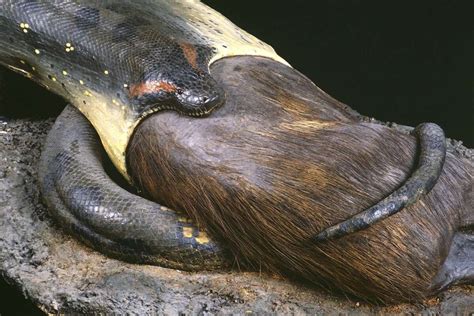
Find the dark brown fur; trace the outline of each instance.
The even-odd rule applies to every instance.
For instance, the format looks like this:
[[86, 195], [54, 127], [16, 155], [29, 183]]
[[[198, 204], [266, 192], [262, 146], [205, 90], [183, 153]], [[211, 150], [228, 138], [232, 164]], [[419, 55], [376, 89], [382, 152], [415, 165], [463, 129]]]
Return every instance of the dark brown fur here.
[[442, 175], [432, 192], [414, 205], [364, 231], [322, 244], [311, 243], [310, 238], [323, 229], [367, 208], [385, 197], [405, 181], [416, 164], [417, 150], [414, 138], [384, 126], [358, 122], [351, 110], [321, 91], [296, 71], [263, 59], [239, 57], [222, 60], [213, 67], [213, 76], [223, 83], [227, 93], [227, 102], [224, 107], [206, 119], [192, 119], [172, 113], [163, 113], [150, 117], [139, 126], [129, 146], [128, 161], [134, 180], [152, 198], [178, 210], [184, 210], [213, 236], [224, 241], [242, 264], [268, 270], [298, 275], [313, 282], [348, 292], [365, 299], [387, 302], [417, 300], [431, 293], [432, 281], [446, 257], [454, 233], [462, 226], [466, 226], [468, 213], [472, 213], [472, 202], [467, 195], [472, 185], [472, 163], [449, 152]]

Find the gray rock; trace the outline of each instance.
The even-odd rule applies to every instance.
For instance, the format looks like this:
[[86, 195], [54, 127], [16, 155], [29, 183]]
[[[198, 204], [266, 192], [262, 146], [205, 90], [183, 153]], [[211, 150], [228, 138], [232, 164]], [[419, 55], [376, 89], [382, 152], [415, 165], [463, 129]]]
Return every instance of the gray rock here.
[[47, 313], [85, 313], [180, 314], [273, 314], [341, 314], [395, 313], [453, 314], [474, 312], [474, 286], [456, 287], [436, 297], [415, 305], [406, 304], [397, 306], [379, 307], [339, 297], [272, 275], [233, 271], [190, 273], [153, 266], [129, 264], [106, 257], [64, 234], [50, 219], [38, 193], [36, 179], [36, 166], [43, 141], [52, 121], [9, 120], [0, 122], [0, 275], [23, 292], [25, 296]]

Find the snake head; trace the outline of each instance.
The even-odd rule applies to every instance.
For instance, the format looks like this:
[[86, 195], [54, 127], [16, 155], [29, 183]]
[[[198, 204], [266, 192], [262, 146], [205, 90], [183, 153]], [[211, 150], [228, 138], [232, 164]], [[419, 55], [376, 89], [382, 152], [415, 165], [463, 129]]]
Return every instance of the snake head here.
[[139, 108], [140, 112], [145, 113], [156, 112], [162, 110], [173, 110], [186, 115], [198, 117], [208, 115], [216, 108], [223, 104], [225, 100], [225, 95], [224, 91], [214, 79], [208, 73], [195, 70], [191, 72], [178, 72], [174, 76], [164, 73], [160, 73], [156, 78], [149, 78], [131, 86], [129, 92], [130, 97]]
[[177, 108], [176, 110], [187, 115], [196, 116], [204, 116], [210, 114], [212, 110], [222, 105], [225, 100], [225, 92], [221, 87], [208, 73], [199, 71], [193, 71], [193, 73], [186, 76], [186, 80], [179, 80], [176, 84], [176, 91], [174, 91], [174, 97], [177, 101]]

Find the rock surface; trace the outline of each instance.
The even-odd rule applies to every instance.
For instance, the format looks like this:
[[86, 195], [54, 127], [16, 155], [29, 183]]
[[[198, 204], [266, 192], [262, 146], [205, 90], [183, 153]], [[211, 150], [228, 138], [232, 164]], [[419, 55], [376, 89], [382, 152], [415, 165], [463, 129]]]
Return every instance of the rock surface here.
[[337, 297], [276, 276], [257, 273], [232, 271], [191, 273], [152, 266], [130, 264], [108, 258], [90, 249], [66, 235], [50, 220], [37, 190], [36, 175], [36, 166], [44, 139], [53, 120], [15, 120], [5, 121], [0, 119], [0, 274], [6, 281], [19, 289], [30, 300], [47, 313], [66, 313], [77, 312], [84, 313], [189, 314], [242, 314], [261, 313], [302, 314], [336, 314], [399, 313], [446, 314], [474, 313], [474, 286], [456, 287], [436, 297], [414, 305], [407, 304], [386, 307], [372, 306], [345, 298]]

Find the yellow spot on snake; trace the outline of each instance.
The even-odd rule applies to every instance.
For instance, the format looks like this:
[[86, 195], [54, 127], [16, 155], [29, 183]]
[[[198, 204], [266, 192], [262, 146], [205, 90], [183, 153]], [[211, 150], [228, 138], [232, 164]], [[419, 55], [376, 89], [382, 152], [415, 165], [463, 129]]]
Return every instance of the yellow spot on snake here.
[[209, 242], [210, 241], [208, 235], [204, 232], [199, 230], [198, 235], [195, 239], [199, 244], [205, 244]]
[[33, 69], [31, 70], [36, 71], [36, 68], [34, 67], [31, 68]]
[[85, 90], [84, 93], [86, 96], [92, 96], [92, 95], [89, 91]]
[[126, 84], [123, 84], [123, 87], [126, 88], [128, 87], [128, 84], [124, 83]]
[[183, 236], [187, 238], [192, 238], [193, 236], [193, 228], [191, 227], [183, 227]]
[[191, 219], [183, 216], [179, 216], [181, 217], [178, 217], [178, 221], [182, 223], [191, 223], [192, 225], [193, 221]]
[[20, 60], [20, 63], [25, 64], [27, 63], [23, 60]]
[[70, 52], [74, 51], [75, 48], [74, 47], [70, 42], [67, 42], [65, 45], [65, 50], [66, 52]]
[[29, 27], [28, 23], [20, 23], [20, 27], [23, 31], [24, 33], [28, 33], [28, 29]]
[[108, 70], [104, 70], [104, 74], [107, 75], [109, 74], [109, 71]]
[[64, 76], [67, 76], [68, 74], [66, 70], [63, 70], [62, 73]]
[[40, 54], [40, 50], [38, 49], [36, 49], [34, 50], [35, 54], [39, 55]]
[[116, 105], [120, 105], [119, 104], [115, 99], [112, 99], [112, 103]]
[[84, 85], [84, 81], [83, 80], [79, 80], [79, 83], [82, 85]]
[[54, 77], [51, 77], [51, 80], [55, 82], [56, 81], [58, 80]]

